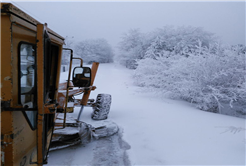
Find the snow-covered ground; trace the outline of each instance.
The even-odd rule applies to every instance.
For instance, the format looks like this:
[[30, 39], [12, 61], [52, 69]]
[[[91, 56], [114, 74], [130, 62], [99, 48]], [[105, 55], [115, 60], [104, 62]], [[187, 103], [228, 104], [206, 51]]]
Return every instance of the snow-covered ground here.
[[[50, 152], [49, 157], [49, 166], [62, 165], [70, 166], [93, 165], [117, 166], [120, 165], [232, 165], [245, 165], [245, 147], [246, 143], [245, 136], [245, 119], [212, 113], [202, 111], [198, 110], [188, 103], [184, 102], [158, 98], [155, 94], [141, 92], [141, 88], [134, 86], [131, 75], [132, 71], [124, 68], [115, 64], [100, 64], [95, 82], [97, 89], [91, 93], [91, 98], [95, 98], [98, 93], [107, 93], [112, 95], [112, 104], [108, 120], [115, 122], [120, 128], [119, 134], [112, 137], [94, 141], [86, 145], [78, 145], [66, 149]], [[84, 122], [94, 125], [101, 122], [91, 120], [90, 116], [93, 109], [85, 108], [81, 118]], [[76, 118], [79, 111], [79, 106], [71, 116]], [[62, 72], [62, 79], [66, 80], [65, 74]]]

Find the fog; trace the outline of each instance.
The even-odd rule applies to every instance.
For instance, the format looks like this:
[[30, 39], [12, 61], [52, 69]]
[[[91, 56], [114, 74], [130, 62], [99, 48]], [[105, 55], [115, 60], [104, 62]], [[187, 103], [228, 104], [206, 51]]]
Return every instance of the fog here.
[[116, 46], [124, 32], [126, 32], [130, 29], [138, 28], [144, 33], [149, 32], [167, 25], [203, 27], [207, 31], [214, 33], [226, 44], [245, 44], [245, 1], [217, 2], [206, 1], [200, 2], [193, 1], [187, 2], [177, 1], [171, 2], [122, 2], [77, 2], [37, 2], [27, 1], [23, 2], [17, 1], [10, 1], [15, 5], [19, 7], [31, 15], [42, 23], [47, 23], [50, 28], [66, 38], [66, 36], [73, 37], [77, 41], [86, 39], [105, 38], [111, 45]]

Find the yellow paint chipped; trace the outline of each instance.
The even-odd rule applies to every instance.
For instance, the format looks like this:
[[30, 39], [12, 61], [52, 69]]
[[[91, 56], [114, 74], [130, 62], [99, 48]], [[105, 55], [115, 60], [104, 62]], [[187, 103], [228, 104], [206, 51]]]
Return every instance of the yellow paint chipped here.
[[6, 81], [12, 79], [10, 78], [12, 77], [8, 76], [3, 79]]

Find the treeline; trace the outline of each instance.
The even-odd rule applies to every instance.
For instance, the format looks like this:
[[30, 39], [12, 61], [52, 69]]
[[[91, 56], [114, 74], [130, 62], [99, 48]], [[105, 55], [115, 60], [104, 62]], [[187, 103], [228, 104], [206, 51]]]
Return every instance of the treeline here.
[[[72, 48], [74, 51], [74, 56], [82, 58], [85, 63], [90, 64], [94, 62], [105, 63], [111, 63], [113, 62], [114, 54], [113, 48], [111, 46], [107, 41], [107, 40], [99, 38], [100, 39], [89, 39], [76, 42], [71, 38], [67, 37], [65, 41], [66, 41], [66, 47]], [[63, 54], [63, 61], [64, 63], [68, 62], [68, 58], [71, 56], [68, 56], [69, 52], [64, 51]]]
[[185, 100], [195, 104], [199, 109], [214, 112], [222, 112], [226, 104], [232, 108], [238, 106], [233, 111], [239, 112], [246, 115], [246, 86], [245, 81], [246, 77], [245, 62], [245, 57], [246, 47], [242, 45], [226, 46], [220, 44], [214, 34], [205, 31], [201, 28], [191, 27], [180, 27], [176, 28], [171, 26], [167, 26], [150, 33], [143, 34], [137, 29], [128, 31], [123, 37], [119, 45], [120, 53], [117, 58], [120, 63], [128, 68], [134, 69], [134, 78], [136, 85], [149, 89], [158, 93], [162, 96], [167, 96], [172, 98]]

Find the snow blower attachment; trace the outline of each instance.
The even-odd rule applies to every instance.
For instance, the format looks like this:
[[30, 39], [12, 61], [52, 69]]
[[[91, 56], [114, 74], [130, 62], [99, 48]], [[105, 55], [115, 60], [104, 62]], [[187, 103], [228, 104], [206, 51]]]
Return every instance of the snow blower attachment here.
[[[55, 150], [65, 148], [79, 143], [85, 144], [89, 142], [93, 139], [110, 136], [118, 132], [118, 126], [114, 123], [110, 121], [104, 121], [102, 125], [95, 127], [91, 125], [81, 121], [80, 120], [84, 107], [92, 107], [93, 109], [91, 118], [94, 120], [103, 120], [107, 119], [110, 110], [111, 102], [111, 95], [107, 94], [98, 94], [96, 100], [92, 99], [89, 99], [90, 91], [97, 89], [93, 85], [99, 63], [95, 62], [92, 64], [92, 68], [87, 67], [83, 67], [83, 60], [80, 58], [73, 58], [73, 51], [70, 49], [64, 49], [71, 51], [70, 65], [67, 82], [59, 84], [58, 100], [59, 106], [58, 104], [55, 126], [51, 144], [50, 150]], [[74, 106], [80, 106], [80, 111], [79, 111], [77, 119], [74, 119], [70, 117], [67, 117], [67, 113], [74, 113]], [[80, 66], [74, 67], [72, 74], [72, 82], [70, 81], [70, 77], [72, 62], [73, 59], [78, 59], [81, 61]], [[74, 97], [80, 95], [81, 95], [83, 94], [81, 100]]]
[[73, 119], [70, 119], [70, 123], [68, 123], [66, 128], [54, 130], [52, 142], [50, 147], [50, 151], [52, 151], [65, 148], [71, 146], [78, 144], [86, 144], [93, 140], [93, 139], [97, 139], [105, 137], [111, 136], [118, 132], [119, 129], [117, 125], [113, 122], [109, 121], [105, 121], [101, 123], [100, 123], [98, 127], [93, 127], [92, 125], [82, 122], [78, 122], [74, 121], [72, 124]]

